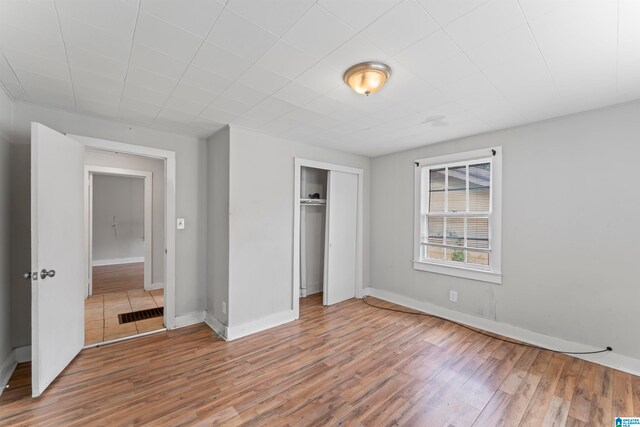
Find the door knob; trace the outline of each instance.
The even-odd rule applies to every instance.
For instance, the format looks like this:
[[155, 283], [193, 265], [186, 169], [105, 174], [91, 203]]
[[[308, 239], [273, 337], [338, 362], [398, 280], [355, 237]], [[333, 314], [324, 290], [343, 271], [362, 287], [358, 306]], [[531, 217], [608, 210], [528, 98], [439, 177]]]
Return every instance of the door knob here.
[[31, 272], [27, 272], [23, 274], [23, 278], [27, 280], [31, 279]]
[[37, 272], [32, 272], [34, 273], [28, 272], [27, 272], [23, 274], [23, 278], [27, 280], [31, 279], [34, 280], [38, 280], [38, 276]]
[[54, 277], [56, 273], [55, 270], [51, 270], [47, 271], [46, 269], [42, 269], [40, 273], [40, 276], [43, 280], [44, 279], [48, 277], [52, 278]]

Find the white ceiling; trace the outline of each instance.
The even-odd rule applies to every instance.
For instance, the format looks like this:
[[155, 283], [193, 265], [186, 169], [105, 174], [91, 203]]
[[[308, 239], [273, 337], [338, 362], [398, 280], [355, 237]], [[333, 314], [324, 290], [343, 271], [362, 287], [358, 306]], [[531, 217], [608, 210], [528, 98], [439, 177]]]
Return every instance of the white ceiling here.
[[[640, 98], [640, 0], [315, 0], [0, 0], [0, 81], [14, 98], [176, 132], [206, 136], [228, 123], [303, 142], [368, 155], [377, 155], [435, 142], [610, 105]], [[392, 66], [393, 76], [379, 93], [369, 98], [357, 95], [341, 82], [345, 68], [365, 60], [381, 60]]]

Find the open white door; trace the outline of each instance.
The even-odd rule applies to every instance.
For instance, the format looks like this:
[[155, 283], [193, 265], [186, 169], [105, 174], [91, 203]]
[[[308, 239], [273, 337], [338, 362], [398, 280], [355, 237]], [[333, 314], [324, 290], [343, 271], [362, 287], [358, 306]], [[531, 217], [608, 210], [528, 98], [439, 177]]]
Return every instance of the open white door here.
[[325, 240], [325, 264], [323, 305], [331, 305], [355, 297], [357, 254], [357, 217], [358, 195], [358, 175], [329, 170], [327, 184], [326, 224]]
[[31, 208], [32, 286], [32, 393], [34, 397], [40, 395], [82, 349], [84, 338], [84, 290], [86, 283], [84, 252], [84, 202], [83, 198], [84, 148], [82, 144], [38, 123], [32, 123], [31, 160]]

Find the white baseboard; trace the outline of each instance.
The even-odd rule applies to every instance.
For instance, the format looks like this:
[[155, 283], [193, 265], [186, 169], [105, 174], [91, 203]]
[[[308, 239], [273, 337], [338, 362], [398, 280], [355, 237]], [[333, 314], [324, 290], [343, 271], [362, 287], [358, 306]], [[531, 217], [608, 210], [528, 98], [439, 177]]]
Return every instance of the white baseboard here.
[[99, 266], [114, 265], [123, 264], [140, 263], [145, 261], [145, 257], [132, 257], [128, 258], [107, 259], [97, 260], [92, 260], [92, 266]]
[[371, 288], [367, 287], [363, 289], [356, 289], [356, 298], [362, 298], [369, 295], [370, 289]]
[[155, 290], [160, 289], [164, 289], [164, 283], [160, 282], [156, 282], [158, 283], [153, 283], [149, 285], [145, 285], [144, 287], [145, 291]]
[[322, 292], [322, 289], [318, 290], [312, 290], [310, 291], [309, 289], [303, 290], [301, 289], [300, 297], [303, 298]]
[[236, 326], [227, 326], [227, 340], [231, 341], [249, 335], [286, 323], [296, 320], [295, 313], [293, 310], [285, 310], [287, 311], [278, 312], [250, 322]]
[[15, 350], [11, 350], [7, 355], [0, 365], [0, 396], [6, 387], [18, 363], [15, 356]]
[[227, 326], [222, 323], [209, 312], [205, 310], [205, 323], [214, 331], [223, 338], [227, 341]]
[[205, 318], [204, 311], [198, 311], [174, 317], [174, 328], [179, 328], [188, 326], [200, 323], [203, 323]]
[[31, 345], [26, 346], [18, 347], [14, 349], [15, 353], [15, 358], [18, 363], [22, 363], [31, 361], [32, 357], [32, 349]]
[[[476, 328], [484, 330], [520, 341], [551, 349], [580, 352], [585, 351], [596, 351], [602, 349], [535, 332], [504, 323], [455, 311], [388, 291], [369, 287], [363, 290], [363, 294], [378, 298], [396, 304], [435, 315]], [[573, 355], [578, 358], [640, 376], [640, 360], [611, 351], [593, 355]]]
[[9, 381], [18, 363], [27, 362], [31, 360], [31, 346], [24, 346], [12, 349], [0, 364], [0, 395], [1, 395]]

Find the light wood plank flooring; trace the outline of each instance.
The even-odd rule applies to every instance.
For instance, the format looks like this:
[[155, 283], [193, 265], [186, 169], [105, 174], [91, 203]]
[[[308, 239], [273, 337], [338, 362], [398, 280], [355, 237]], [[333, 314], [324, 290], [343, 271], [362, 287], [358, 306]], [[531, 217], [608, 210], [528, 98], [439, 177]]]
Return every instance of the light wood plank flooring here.
[[163, 318], [159, 317], [135, 322], [119, 324], [118, 314], [126, 313], [164, 306], [163, 289], [147, 291], [143, 289], [100, 295], [93, 295], [85, 300], [85, 346], [156, 330], [163, 328]]
[[241, 425], [304, 426], [308, 425], [377, 426], [402, 425], [428, 426], [611, 426], [614, 416], [640, 415], [640, 378], [571, 357], [498, 341], [437, 319], [379, 310], [354, 299], [329, 307], [321, 306], [321, 294], [301, 301], [301, 320], [228, 343], [213, 337], [207, 326], [197, 325], [103, 347], [84, 350], [40, 398], [30, 399], [30, 365], [21, 364], [0, 399], [0, 425]]
[[92, 267], [92, 295], [102, 295], [110, 293], [116, 293], [144, 289], [144, 263], [132, 263], [128, 264], [123, 264], [100, 266], [96, 266]]

